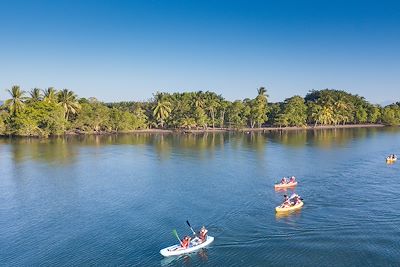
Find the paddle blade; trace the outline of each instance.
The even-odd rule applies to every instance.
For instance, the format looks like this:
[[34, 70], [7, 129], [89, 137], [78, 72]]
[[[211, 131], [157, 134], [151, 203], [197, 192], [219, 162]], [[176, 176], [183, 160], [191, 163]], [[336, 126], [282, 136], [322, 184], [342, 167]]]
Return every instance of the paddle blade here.
[[173, 229], [172, 233], [176, 238], [180, 240], [177, 232], [176, 229]]
[[188, 220], [186, 220], [187, 225], [190, 227], [191, 227], [191, 226]]

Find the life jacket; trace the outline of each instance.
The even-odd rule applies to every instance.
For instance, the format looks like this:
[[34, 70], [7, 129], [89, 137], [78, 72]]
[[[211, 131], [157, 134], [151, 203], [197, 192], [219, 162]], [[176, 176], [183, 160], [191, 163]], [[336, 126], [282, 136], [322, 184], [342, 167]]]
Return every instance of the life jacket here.
[[200, 239], [204, 241], [206, 237], [207, 233], [207, 231], [200, 231]]
[[181, 245], [183, 248], [187, 248], [189, 245], [189, 240], [188, 239], [184, 239], [183, 241], [182, 239]]

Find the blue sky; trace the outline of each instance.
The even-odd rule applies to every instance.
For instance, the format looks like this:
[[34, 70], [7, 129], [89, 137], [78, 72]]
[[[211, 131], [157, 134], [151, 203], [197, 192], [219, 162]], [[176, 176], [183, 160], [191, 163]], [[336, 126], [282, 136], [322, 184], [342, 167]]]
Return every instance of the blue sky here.
[[255, 96], [257, 87], [266, 85], [271, 101], [280, 101], [295, 94], [304, 95], [311, 89], [336, 88], [362, 95], [375, 104], [400, 98], [400, 1], [323, 1], [277, 0], [271, 1], [235, 1], [145, 0], [141, 1], [103, 0], [30, 1], [8, 0], [0, 2], [0, 99], [8, 98], [5, 90], [18, 83], [25, 91], [35, 87], [43, 88], [53, 86], [59, 89], [68, 88], [83, 97], [95, 96], [103, 101], [134, 100], [147, 100], [157, 91], [181, 91], [212, 90], [231, 100]]

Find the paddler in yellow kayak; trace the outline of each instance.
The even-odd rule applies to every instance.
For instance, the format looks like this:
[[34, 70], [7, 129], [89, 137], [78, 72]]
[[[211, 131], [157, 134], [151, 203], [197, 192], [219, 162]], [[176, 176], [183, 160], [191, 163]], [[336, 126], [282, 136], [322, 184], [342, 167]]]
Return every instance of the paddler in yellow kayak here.
[[291, 197], [289, 199], [287, 195], [284, 195], [284, 200], [282, 204], [281, 205], [282, 208], [288, 208], [296, 205], [301, 203], [302, 199], [300, 196], [294, 193], [293, 193]]

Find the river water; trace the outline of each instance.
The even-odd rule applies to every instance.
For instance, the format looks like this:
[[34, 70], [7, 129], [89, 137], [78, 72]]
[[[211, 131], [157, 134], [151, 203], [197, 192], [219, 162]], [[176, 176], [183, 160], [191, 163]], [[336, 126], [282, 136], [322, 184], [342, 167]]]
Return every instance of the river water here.
[[[400, 162], [390, 165], [385, 164], [386, 155], [400, 152], [400, 130], [395, 128], [302, 131], [281, 133], [228, 133], [176, 135], [170, 134], [142, 134], [56, 138], [45, 140], [24, 138], [0, 139], [0, 265], [5, 266], [122, 266], [372, 266], [400, 266], [400, 206], [398, 198], [400, 190]], [[181, 237], [189, 232], [186, 219], [197, 229], [204, 223], [215, 240], [210, 247], [189, 255], [164, 259], [159, 253], [160, 249], [178, 242], [171, 233], [174, 228]], [[276, 215], [274, 209], [281, 202], [283, 194], [293, 192], [275, 191], [273, 185], [281, 176], [295, 175], [300, 183], [294, 191], [304, 198], [304, 206], [301, 211], [284, 216]]]

